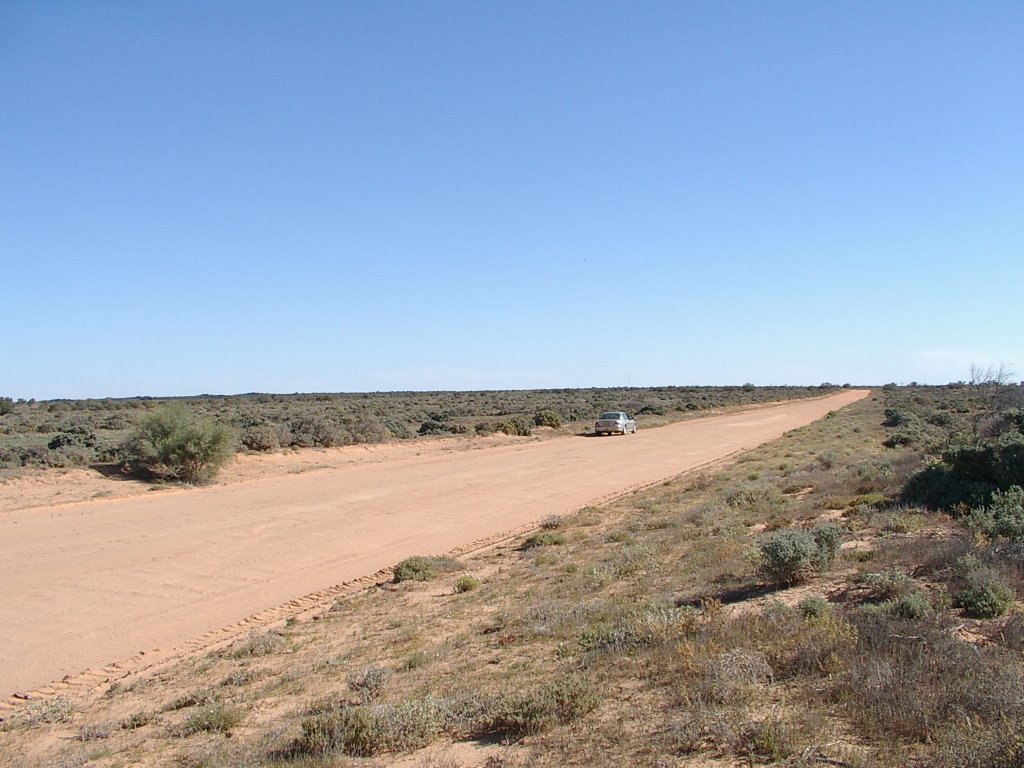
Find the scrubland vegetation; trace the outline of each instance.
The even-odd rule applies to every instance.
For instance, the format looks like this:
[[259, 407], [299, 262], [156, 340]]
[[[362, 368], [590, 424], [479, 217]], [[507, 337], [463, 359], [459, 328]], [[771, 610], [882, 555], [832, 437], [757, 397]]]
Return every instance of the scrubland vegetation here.
[[73, 467], [101, 464], [121, 467], [147, 477], [195, 482], [209, 479], [223, 461], [236, 450], [260, 452], [289, 448], [330, 447], [434, 435], [503, 433], [528, 437], [535, 427], [578, 429], [589, 426], [599, 412], [611, 407], [628, 409], [649, 426], [723, 408], [828, 394], [835, 387], [825, 384], [814, 387], [683, 387], [456, 392], [208, 396], [162, 399], [149, 398], [31, 401], [0, 398], [0, 472], [11, 473], [24, 468]]
[[[290, 622], [149, 676], [127, 679], [93, 701], [62, 698], [28, 704], [1, 725], [0, 753], [28, 765], [109, 767], [139, 764], [214, 768], [407, 765], [415, 768], [591, 766], [743, 765], [1007, 768], [1024, 765], [1024, 615], [1018, 602], [1024, 583], [1024, 432], [1024, 389], [993, 382], [937, 387], [883, 387], [870, 397], [718, 468], [708, 468], [573, 516], [546, 519], [533, 536], [456, 561], [430, 553], [397, 564], [394, 579], [343, 599], [315, 621]], [[450, 749], [461, 742], [480, 746], [474, 758]]]

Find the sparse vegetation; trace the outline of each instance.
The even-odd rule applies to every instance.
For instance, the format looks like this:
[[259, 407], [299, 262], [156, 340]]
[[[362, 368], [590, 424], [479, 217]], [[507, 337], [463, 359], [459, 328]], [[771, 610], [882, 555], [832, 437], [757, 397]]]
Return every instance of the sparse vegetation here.
[[535, 425], [578, 431], [586, 430], [595, 414], [614, 405], [641, 414], [642, 424], [657, 424], [693, 417], [697, 412], [827, 394], [832, 388], [813, 387], [666, 387], [473, 392], [388, 393], [204, 396], [184, 398], [143, 398], [35, 401], [0, 398], [0, 469], [9, 473], [23, 468], [64, 467], [120, 463], [134, 456], [122, 447], [152, 414], [168, 409], [182, 412], [201, 423], [213, 422], [236, 433], [241, 450], [258, 452], [301, 447], [328, 447], [470, 433], [530, 435]]
[[395, 584], [406, 581], [429, 581], [441, 573], [454, 571], [463, 568], [460, 562], [452, 558], [436, 556], [414, 556], [401, 561], [393, 567], [393, 580]]
[[[1016, 594], [1022, 583], [1018, 496], [1012, 485], [991, 488], [972, 502], [944, 509], [906, 498], [913, 485], [955, 445], [997, 440], [1017, 427], [1014, 415], [990, 407], [978, 419], [971, 384], [949, 387], [891, 387], [718, 469], [653, 487], [608, 505], [570, 515], [532, 535], [560, 535], [559, 548], [505, 544], [448, 569], [427, 558], [411, 558], [408, 577], [346, 597], [344, 608], [279, 630], [290, 652], [234, 656], [226, 651], [183, 663], [145, 685], [63, 711], [64, 722], [10, 718], [0, 733], [0, 746], [12, 755], [35, 749], [43, 765], [59, 765], [86, 745], [47, 737], [54, 731], [109, 734], [93, 745], [151, 764], [281, 768], [386, 761], [429, 745], [432, 750], [406, 758], [411, 765], [441, 765], [438, 748], [452, 740], [479, 739], [480, 763], [543, 767], [708, 764], [845, 765], [863, 768], [980, 768], [1019, 766], [1024, 758], [1024, 626]], [[214, 705], [257, 715], [228, 726], [230, 752], [207, 747], [215, 730], [182, 726]], [[487, 587], [458, 596], [416, 580], [468, 571], [487, 574]], [[891, 432], [912, 423], [920, 426], [915, 442], [886, 447]], [[106, 728], [135, 710], [139, 727]], [[256, 666], [265, 674], [239, 675], [228, 689], [217, 682]]]

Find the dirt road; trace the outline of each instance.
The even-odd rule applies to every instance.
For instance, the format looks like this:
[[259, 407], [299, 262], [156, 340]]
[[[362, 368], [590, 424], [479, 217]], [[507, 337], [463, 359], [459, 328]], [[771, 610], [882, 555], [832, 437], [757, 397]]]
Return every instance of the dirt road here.
[[440, 554], [556, 514], [566, 514], [770, 440], [867, 395], [865, 391], [847, 390], [833, 396], [681, 423], [626, 436], [602, 438], [564, 437], [543, 441], [487, 443], [479, 450], [449, 450], [443, 441], [393, 445], [362, 452], [341, 466], [205, 488], [148, 492], [129, 497], [10, 511], [0, 514], [0, 695], [44, 687], [68, 674], [88, 682], [88, 674], [103, 675], [103, 665], [144, 652], [152, 659], [195, 638], [214, 637], [213, 631], [324, 588], [376, 572], [414, 554]]

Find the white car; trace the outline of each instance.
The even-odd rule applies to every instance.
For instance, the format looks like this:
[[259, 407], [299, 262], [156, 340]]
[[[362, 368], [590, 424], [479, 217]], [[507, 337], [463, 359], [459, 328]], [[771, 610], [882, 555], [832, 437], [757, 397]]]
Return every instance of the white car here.
[[594, 430], [595, 434], [611, 434], [616, 433], [624, 435], [630, 433], [636, 433], [636, 422], [632, 419], [624, 412], [604, 412], [598, 418], [594, 426]]

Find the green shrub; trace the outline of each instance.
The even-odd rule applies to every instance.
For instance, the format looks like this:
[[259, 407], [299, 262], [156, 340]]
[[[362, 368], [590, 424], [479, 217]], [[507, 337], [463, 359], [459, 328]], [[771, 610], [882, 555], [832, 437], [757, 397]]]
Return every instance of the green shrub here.
[[986, 507], [975, 508], [966, 516], [965, 521], [968, 525], [983, 532], [992, 539], [1006, 539], [1012, 541], [1024, 541], [1024, 489], [1014, 484], [1004, 492], [996, 491], [992, 493], [990, 504]]
[[96, 433], [84, 426], [72, 426], [58, 433], [48, 442], [47, 447], [51, 450], [56, 450], [66, 447], [77, 447], [94, 448], [97, 443]]
[[331, 447], [341, 444], [343, 441], [337, 425], [321, 415], [315, 414], [306, 416], [299, 416], [292, 419], [287, 426], [289, 445], [296, 447]]
[[561, 534], [556, 532], [546, 531], [539, 533], [533, 534], [526, 539], [523, 545], [524, 549], [528, 549], [545, 546], [555, 546], [565, 544], [565, 537]]
[[1000, 576], [988, 568], [978, 568], [967, 575], [963, 586], [953, 594], [954, 605], [962, 609], [966, 617], [984, 619], [994, 618], [1005, 614], [1015, 601], [1015, 594]]
[[623, 614], [602, 616], [596, 621], [587, 625], [576, 639], [581, 650], [588, 653], [594, 652], [609, 654], [630, 654], [642, 648], [668, 644], [692, 629], [695, 621], [695, 611], [688, 607], [650, 603], [635, 608]]
[[811, 528], [811, 534], [816, 546], [816, 566], [819, 571], [827, 570], [833, 563], [839, 551], [843, 537], [843, 528], [833, 523], [826, 523]]
[[511, 436], [532, 436], [532, 426], [524, 417], [515, 417], [495, 425], [495, 429]]
[[13, 399], [9, 397], [0, 397], [0, 416], [2, 416], [13, 412], [15, 407]]
[[943, 454], [941, 463], [934, 463], [912, 477], [903, 489], [902, 497], [908, 503], [918, 503], [935, 508], [952, 509], [959, 506], [975, 508], [990, 504], [994, 492], [1005, 491], [1014, 486], [1024, 487], [1024, 434], [1010, 431], [992, 442], [953, 448]]
[[758, 546], [760, 572], [774, 583], [790, 585], [802, 582], [813, 574], [827, 569], [833, 561], [841, 543], [842, 530], [834, 524], [828, 524], [810, 530], [792, 529], [773, 532], [760, 538]]
[[480, 587], [480, 580], [471, 574], [464, 574], [457, 579], [455, 583], [454, 590], [457, 593], [463, 593], [475, 590]]
[[900, 409], [894, 408], [887, 408], [884, 413], [885, 418], [881, 425], [888, 427], [898, 427], [907, 424], [912, 420], [912, 416], [908, 413]]
[[927, 596], [921, 592], [912, 592], [883, 604], [883, 609], [893, 617], [910, 620], [921, 620], [932, 613], [932, 606]]
[[208, 419], [197, 418], [180, 406], [168, 406], [154, 411], [142, 420], [139, 426], [122, 446], [122, 458], [131, 471], [193, 483], [210, 480], [233, 453], [235, 434], [229, 427]]
[[832, 610], [831, 605], [828, 600], [820, 596], [812, 596], [803, 599], [797, 604], [797, 608], [804, 617], [810, 619], [819, 619], [829, 615]]
[[805, 530], [786, 530], [771, 533], [761, 539], [758, 544], [760, 560], [759, 571], [773, 582], [789, 585], [804, 581], [813, 572], [817, 548], [811, 535]]
[[458, 561], [452, 558], [433, 556], [413, 556], [398, 563], [393, 569], [393, 583], [399, 583], [405, 581], [428, 581], [437, 576], [439, 572], [457, 570], [462, 567]]
[[275, 450], [281, 447], [279, 430], [271, 424], [253, 424], [244, 428], [239, 441], [249, 450], [262, 452]]
[[561, 428], [562, 424], [562, 418], [556, 411], [549, 409], [544, 409], [537, 412], [534, 417], [534, 424], [539, 427]]

